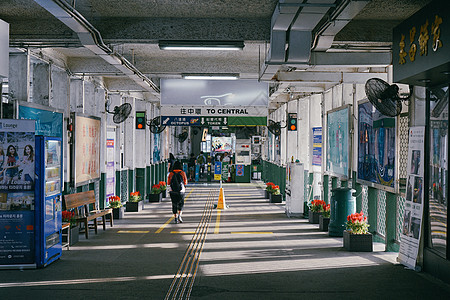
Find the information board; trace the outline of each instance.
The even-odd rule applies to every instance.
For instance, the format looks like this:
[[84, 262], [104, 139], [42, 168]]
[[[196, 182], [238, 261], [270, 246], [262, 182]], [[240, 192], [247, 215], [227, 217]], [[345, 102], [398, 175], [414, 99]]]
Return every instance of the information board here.
[[350, 105], [345, 105], [345, 106], [332, 110], [327, 113], [327, 160], [326, 169], [329, 174], [345, 179], [349, 177], [349, 170], [350, 138], [349, 131], [350, 109]]

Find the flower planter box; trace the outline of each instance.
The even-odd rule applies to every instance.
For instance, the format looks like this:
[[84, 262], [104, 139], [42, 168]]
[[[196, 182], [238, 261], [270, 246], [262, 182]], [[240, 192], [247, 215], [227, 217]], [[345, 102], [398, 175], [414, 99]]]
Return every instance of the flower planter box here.
[[265, 197], [266, 199], [270, 199], [271, 192], [270, 194], [266, 189], [265, 191]]
[[270, 194], [270, 203], [282, 203], [282, 195], [280, 194], [276, 195], [274, 194]]
[[156, 194], [149, 194], [149, 202], [161, 202], [162, 198], [162, 194], [160, 193]]
[[167, 196], [167, 190], [165, 190], [161, 192], [162, 198], [166, 198]]
[[309, 218], [309, 223], [315, 224], [319, 224], [319, 216], [321, 216], [321, 212], [313, 212], [310, 210], [309, 209], [308, 220]]
[[143, 201], [140, 201], [136, 202], [127, 202], [126, 205], [126, 212], [138, 212], [142, 210], [143, 208]]
[[330, 218], [324, 218], [323, 215], [320, 215], [319, 218], [319, 229], [322, 231], [328, 231], [328, 226], [330, 222]]
[[345, 249], [349, 251], [364, 252], [373, 252], [372, 234], [368, 233], [369, 234], [352, 234], [348, 231], [346, 229], [343, 233], [343, 245]]
[[124, 216], [125, 207], [121, 206], [123, 207], [115, 208], [113, 208], [113, 219], [122, 219]]

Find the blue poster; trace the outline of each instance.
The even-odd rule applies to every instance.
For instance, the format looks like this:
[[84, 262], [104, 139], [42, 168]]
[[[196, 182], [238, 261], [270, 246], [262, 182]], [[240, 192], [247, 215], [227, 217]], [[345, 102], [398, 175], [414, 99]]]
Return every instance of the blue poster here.
[[63, 137], [63, 113], [36, 108], [20, 105], [19, 108], [19, 119], [31, 119], [36, 120], [36, 135], [40, 135], [52, 137]]
[[395, 118], [385, 116], [379, 113], [370, 102], [365, 102], [358, 105], [358, 170], [357, 179], [376, 184], [380, 184], [386, 187], [394, 188], [395, 182], [395, 147], [396, 141], [395, 137], [396, 129], [396, 125]]
[[328, 112], [327, 117], [327, 161], [326, 170], [333, 175], [348, 177], [349, 175], [349, 105]]
[[312, 156], [312, 165], [321, 166], [322, 162], [322, 127], [312, 127], [313, 137], [312, 149], [313, 151]]
[[153, 161], [154, 163], [158, 163], [160, 160], [160, 135], [159, 133], [152, 135], [154, 136], [153, 143], [154, 141], [153, 150]]

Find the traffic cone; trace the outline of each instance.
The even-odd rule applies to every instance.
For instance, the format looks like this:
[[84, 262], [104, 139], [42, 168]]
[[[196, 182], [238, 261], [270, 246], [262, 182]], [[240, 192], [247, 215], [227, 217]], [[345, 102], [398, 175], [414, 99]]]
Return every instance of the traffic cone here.
[[227, 207], [225, 202], [225, 198], [223, 188], [220, 188], [219, 197], [217, 207], [217, 209], [226, 209]]

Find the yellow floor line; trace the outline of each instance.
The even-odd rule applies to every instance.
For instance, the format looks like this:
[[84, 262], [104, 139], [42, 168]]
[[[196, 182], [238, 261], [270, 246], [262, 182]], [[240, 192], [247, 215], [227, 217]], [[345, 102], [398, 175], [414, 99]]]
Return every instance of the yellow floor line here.
[[148, 233], [151, 231], [132, 231], [124, 230], [120, 230], [116, 233]]
[[229, 232], [232, 234], [273, 234], [273, 232]]
[[220, 222], [221, 210], [217, 210], [217, 214], [216, 223], [215, 227], [214, 234], [218, 234], [219, 232]]
[[[166, 223], [159, 228], [155, 233], [158, 234], [162, 232], [167, 225], [171, 223], [174, 218], [174, 216], [173, 216], [167, 221], [166, 222]], [[185, 202], [186, 201], [194, 190], [194, 187], [185, 198]]]
[[172, 231], [169, 233], [174, 234], [195, 234], [195, 231]]

